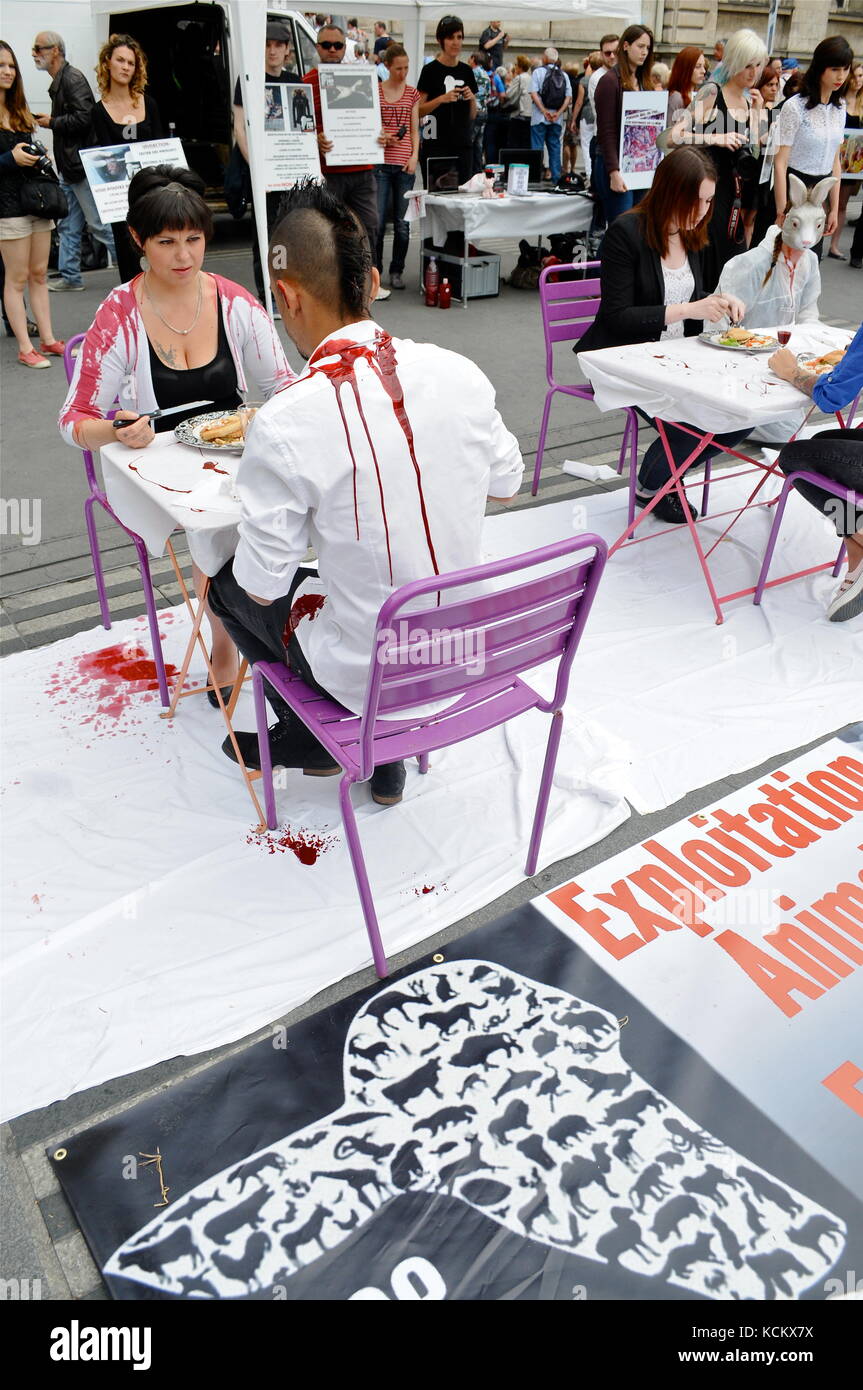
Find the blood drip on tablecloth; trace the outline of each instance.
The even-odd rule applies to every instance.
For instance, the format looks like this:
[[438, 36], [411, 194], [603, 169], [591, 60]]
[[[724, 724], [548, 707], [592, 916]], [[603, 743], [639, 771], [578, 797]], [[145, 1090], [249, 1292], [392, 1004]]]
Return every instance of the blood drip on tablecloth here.
[[[137, 707], [158, 697], [158, 678], [155, 664], [145, 648], [137, 643], [125, 643], [82, 654], [55, 668], [46, 691], [56, 706], [67, 706], [76, 724], [92, 724], [97, 733], [119, 732], [118, 722], [126, 716], [122, 727], [141, 722], [127, 718]], [[165, 670], [169, 680], [179, 674], [175, 666], [166, 663]]]
[[269, 854], [292, 852], [302, 864], [309, 865], [316, 863], [318, 857], [338, 842], [338, 836], [331, 834], [321, 833], [302, 828], [295, 830], [288, 826], [279, 831], [252, 831], [246, 838], [246, 844], [256, 844], [266, 849]]
[[291, 608], [283, 633], [282, 641], [286, 647], [301, 620], [307, 617], [312, 622], [325, 602], [326, 595], [317, 593], [307, 593], [296, 599]]
[[207, 461], [202, 466], [204, 471], [208, 470], [223, 474], [225, 476], [229, 476], [228, 470], [223, 469], [213, 462]]
[[193, 489], [179, 489], [146, 477], [142, 474], [140, 469], [137, 464], [129, 463], [128, 466], [129, 470], [137, 473], [145, 481], [166, 491], [185, 495], [189, 495]]

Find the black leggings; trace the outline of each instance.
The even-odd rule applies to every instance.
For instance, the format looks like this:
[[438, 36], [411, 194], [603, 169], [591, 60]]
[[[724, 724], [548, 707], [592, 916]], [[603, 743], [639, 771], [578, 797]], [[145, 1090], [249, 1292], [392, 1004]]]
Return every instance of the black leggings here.
[[[784, 446], [777, 461], [786, 475], [799, 470], [808, 470], [822, 475], [863, 494], [863, 430], [835, 428], [823, 431], [810, 439], [795, 441]], [[852, 503], [846, 506], [842, 499], [806, 481], [797, 481], [794, 485], [809, 502], [833, 522], [840, 537], [852, 536], [863, 529], [863, 508], [855, 509]]]

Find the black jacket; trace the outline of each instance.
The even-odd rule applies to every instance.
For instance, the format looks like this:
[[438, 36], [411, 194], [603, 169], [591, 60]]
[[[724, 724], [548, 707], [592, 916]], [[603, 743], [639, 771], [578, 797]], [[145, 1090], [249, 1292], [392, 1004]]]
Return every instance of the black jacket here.
[[29, 143], [34, 138], [38, 138], [38, 130], [34, 133], [0, 130], [0, 218], [19, 217], [23, 215], [21, 204], [21, 192], [25, 178], [23, 167], [16, 165], [10, 156], [12, 148], [19, 143]]
[[92, 145], [91, 124], [95, 98], [84, 74], [65, 62], [53, 79], [49, 90], [52, 106], [51, 126], [54, 156], [59, 173], [69, 182], [82, 182], [85, 175], [78, 151]]
[[[574, 347], [575, 352], [658, 340], [665, 327], [664, 281], [659, 253], [650, 248], [642, 236], [640, 215], [633, 211], [620, 216], [610, 225], [603, 242], [600, 276], [601, 284], [601, 306], [595, 321]], [[697, 301], [705, 295], [700, 253], [690, 253], [688, 258], [695, 282], [692, 298]], [[686, 337], [695, 335], [703, 330], [702, 320], [686, 319], [683, 326]]]

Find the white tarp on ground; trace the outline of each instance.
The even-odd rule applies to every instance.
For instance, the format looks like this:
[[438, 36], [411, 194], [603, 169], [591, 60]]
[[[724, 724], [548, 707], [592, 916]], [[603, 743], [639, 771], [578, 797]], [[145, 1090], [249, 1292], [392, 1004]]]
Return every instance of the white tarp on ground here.
[[[97, 652], [117, 648], [131, 661], [147, 630], [141, 621], [93, 631], [4, 661], [6, 753], [4, 764], [6, 919], [4, 981], [4, 1116], [13, 1116], [124, 1073], [241, 1038], [369, 962], [369, 953], [337, 811], [336, 782], [289, 775], [279, 797], [282, 830], [264, 838], [251, 832], [251, 808], [236, 770], [219, 752], [221, 721], [200, 696], [184, 702], [174, 723], [160, 720], [153, 692], [132, 692]], [[826, 573], [769, 591], [761, 611], [743, 600], [717, 628], [686, 532], [661, 537], [617, 554], [608, 567], [571, 681], [571, 712], [543, 847], [545, 865], [600, 839], [627, 816], [623, 794], [641, 811], [670, 804], [687, 791], [751, 766], [859, 718], [863, 621], [831, 626], [823, 617], [824, 597], [834, 583]], [[359, 822], [385, 943], [391, 956], [487, 903], [521, 879], [545, 728], [542, 716], [528, 716], [505, 730], [436, 756], [426, 779], [411, 769], [405, 802], [396, 810], [382, 810], [358, 792]], [[488, 557], [516, 553], [590, 527], [613, 539], [624, 522], [619, 492], [490, 519], [485, 532]], [[791, 498], [775, 565], [800, 568], [836, 551], [825, 523], [799, 499]], [[750, 583], [765, 545], [767, 520], [759, 510], [718, 551], [722, 586]], [[166, 658], [178, 662], [187, 624], [177, 610], [163, 615]], [[285, 843], [287, 824], [295, 841], [310, 847], [304, 864]], [[714, 506], [742, 485], [736, 481], [714, 487]], [[253, 727], [246, 695], [237, 725]]]

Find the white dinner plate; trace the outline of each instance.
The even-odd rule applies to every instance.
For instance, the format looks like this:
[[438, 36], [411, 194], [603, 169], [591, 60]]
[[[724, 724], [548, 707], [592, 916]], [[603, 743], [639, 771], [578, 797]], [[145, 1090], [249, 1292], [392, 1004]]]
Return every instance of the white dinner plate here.
[[207, 426], [223, 419], [236, 412], [222, 410], [191, 417], [175, 427], [174, 436], [178, 442], [209, 451], [242, 454], [245, 441], [233, 444], [216, 444], [211, 441], [205, 441], [200, 438], [200, 431]]
[[823, 354], [814, 352], [804, 352], [797, 355], [797, 361], [800, 366], [812, 370], [819, 375], [830, 374], [838, 364], [824, 364], [817, 368], [813, 368], [812, 364]]
[[760, 346], [752, 347], [742, 344], [730, 344], [719, 341], [725, 334], [721, 333], [701, 332], [698, 336], [700, 340], [711, 346], [722, 350], [752, 353], [773, 352], [780, 347], [778, 339], [771, 337], [767, 343]]

